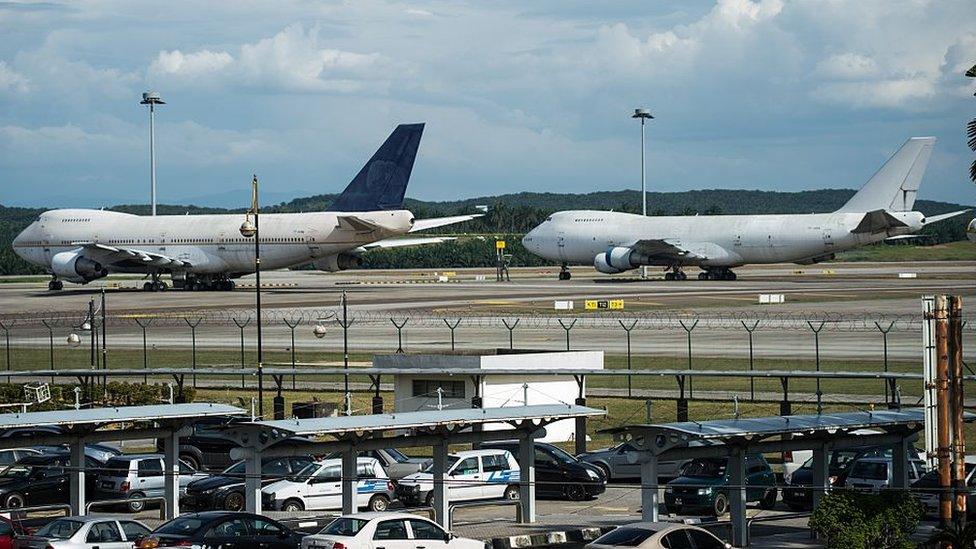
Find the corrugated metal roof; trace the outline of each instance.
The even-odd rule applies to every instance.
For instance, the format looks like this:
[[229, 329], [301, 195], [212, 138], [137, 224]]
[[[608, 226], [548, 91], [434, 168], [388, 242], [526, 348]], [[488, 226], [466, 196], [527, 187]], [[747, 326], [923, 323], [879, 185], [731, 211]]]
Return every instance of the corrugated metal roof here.
[[103, 424], [138, 421], [177, 419], [236, 415], [245, 414], [244, 410], [229, 405], [208, 403], [184, 403], [182, 404], [167, 404], [72, 410], [46, 411], [19, 413], [0, 414], [0, 430], [18, 427], [45, 426], [56, 425], [65, 426]]
[[[817, 414], [719, 420], [711, 420], [699, 422], [682, 422], [662, 424], [642, 424], [622, 426], [604, 430], [608, 432], [640, 431], [665, 432], [690, 435], [699, 439], [725, 439], [749, 436], [763, 438], [770, 436], [789, 434], [800, 434], [830, 431], [847, 431], [859, 429], [874, 428], [883, 430], [900, 426], [918, 426], [924, 422], [923, 410], [919, 408], [897, 410], [886, 410], [828, 414]], [[976, 419], [976, 415], [967, 414], [967, 422]]]
[[255, 422], [255, 424], [287, 432], [299, 436], [323, 434], [340, 434], [348, 432], [360, 432], [420, 428], [430, 428], [449, 425], [462, 426], [496, 422], [556, 419], [603, 415], [606, 411], [577, 405], [531, 405], [496, 408], [471, 408], [410, 412], [376, 415], [359, 415]]

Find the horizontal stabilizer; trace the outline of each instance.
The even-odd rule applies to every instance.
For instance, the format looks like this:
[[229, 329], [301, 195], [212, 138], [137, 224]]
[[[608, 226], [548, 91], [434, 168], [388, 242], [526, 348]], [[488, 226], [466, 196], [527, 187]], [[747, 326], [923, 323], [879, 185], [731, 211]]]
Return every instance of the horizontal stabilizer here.
[[379, 225], [355, 216], [349, 215], [342, 215], [337, 216], [338, 228], [342, 230], [360, 232], [360, 233], [373, 231], [380, 227]]
[[871, 234], [884, 232], [890, 229], [897, 228], [907, 227], [907, 225], [884, 210], [875, 210], [866, 213], [859, 223], [851, 232], [855, 234]]
[[485, 214], [470, 214], [468, 215], [464, 215], [436, 218], [416, 220], [410, 231], [411, 233], [433, 228], [440, 227], [453, 224], [472, 220], [482, 216]]
[[949, 213], [932, 216], [927, 216], [924, 221], [923, 226], [925, 226], [970, 212], [972, 209], [965, 209]]
[[407, 238], [391, 238], [382, 240], [361, 246], [366, 250], [395, 248], [435, 244], [456, 240], [457, 239], [453, 237], [411, 237]]

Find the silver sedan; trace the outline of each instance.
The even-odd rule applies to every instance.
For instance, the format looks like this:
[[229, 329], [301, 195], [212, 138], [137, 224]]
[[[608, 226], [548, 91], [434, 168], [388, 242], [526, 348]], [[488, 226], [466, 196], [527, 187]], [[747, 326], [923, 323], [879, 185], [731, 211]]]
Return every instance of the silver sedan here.
[[71, 517], [59, 518], [49, 523], [30, 536], [19, 537], [14, 540], [14, 549], [94, 549], [134, 549], [136, 540], [149, 534], [151, 530], [140, 522], [126, 518], [103, 517]]

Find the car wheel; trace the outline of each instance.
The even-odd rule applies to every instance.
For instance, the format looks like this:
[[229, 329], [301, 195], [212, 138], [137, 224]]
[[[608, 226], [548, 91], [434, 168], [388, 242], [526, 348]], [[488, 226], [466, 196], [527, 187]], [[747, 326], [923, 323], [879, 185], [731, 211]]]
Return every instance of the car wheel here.
[[777, 494], [778, 490], [774, 487], [765, 493], [760, 503], [760, 508], [765, 510], [774, 509], [777, 499]]
[[387, 511], [390, 503], [389, 499], [383, 495], [374, 495], [369, 501], [368, 506], [369, 510], [375, 512], [382, 512]]
[[286, 512], [293, 512], [304, 511], [304, 504], [300, 500], [294, 499], [290, 499], [285, 502], [282, 507], [282, 510]]
[[15, 492], [7, 495], [4, 499], [4, 508], [13, 509], [22, 508], [26, 506], [26, 501], [25, 497], [21, 494]]
[[725, 515], [728, 511], [729, 507], [729, 501], [727, 496], [723, 493], [718, 493], [714, 500], [712, 509], [713, 513], [716, 517], [721, 517]]
[[585, 489], [582, 485], [578, 484], [571, 484], [567, 485], [564, 491], [567, 499], [571, 501], [581, 501], [585, 499], [587, 494]]
[[515, 485], [510, 485], [505, 489], [503, 497], [508, 500], [520, 500], [520, 493], [519, 486]]
[[199, 471], [201, 470], [200, 462], [195, 456], [191, 455], [182, 455], [178, 458], [183, 461], [193, 469]]
[[[142, 501], [130, 501], [127, 505], [129, 511], [135, 513], [141, 512], [146, 506], [146, 502]], [[134, 492], [129, 495], [129, 498], [142, 498], [146, 495], [138, 492]]]
[[224, 509], [231, 511], [243, 511], [245, 506], [244, 495], [239, 492], [232, 492], [226, 496], [224, 503]]
[[431, 507], [433, 507], [433, 503], [434, 495], [432, 491], [431, 491], [426, 496], [424, 501], [426, 506]]

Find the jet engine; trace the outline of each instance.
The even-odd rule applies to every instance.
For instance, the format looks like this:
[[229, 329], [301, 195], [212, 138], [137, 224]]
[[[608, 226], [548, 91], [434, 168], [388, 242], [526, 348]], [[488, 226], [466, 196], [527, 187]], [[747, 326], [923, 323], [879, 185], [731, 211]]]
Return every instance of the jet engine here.
[[85, 283], [108, 275], [108, 271], [98, 262], [88, 258], [75, 251], [66, 251], [55, 254], [52, 258], [51, 263], [51, 269], [55, 275], [62, 279], [74, 282], [80, 282]]
[[618, 246], [609, 249], [604, 253], [598, 254], [594, 260], [594, 266], [598, 271], [609, 274], [613, 274], [636, 268], [647, 263], [647, 257], [637, 252], [633, 248]]
[[618, 269], [609, 264], [606, 259], [606, 253], [600, 253], [595, 256], [594, 262], [594, 266], [596, 270], [602, 273], [609, 274], [616, 274], [624, 271], [622, 269]]
[[362, 267], [362, 259], [359, 255], [348, 253], [343, 253], [322, 258], [314, 262], [313, 265], [316, 269], [325, 271], [334, 272]]

